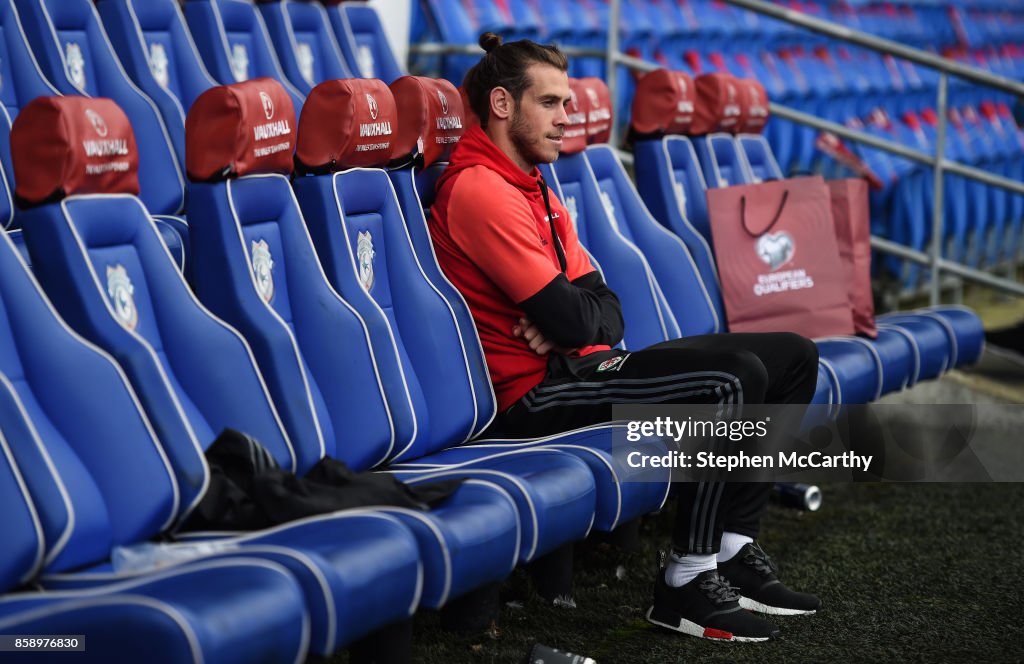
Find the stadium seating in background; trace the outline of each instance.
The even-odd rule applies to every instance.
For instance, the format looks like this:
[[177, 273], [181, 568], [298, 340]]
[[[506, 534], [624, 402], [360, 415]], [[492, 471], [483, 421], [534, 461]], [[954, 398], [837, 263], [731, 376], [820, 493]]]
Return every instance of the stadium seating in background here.
[[142, 200], [153, 214], [178, 214], [184, 207], [184, 186], [183, 173], [166, 126], [155, 104], [129, 78], [117, 57], [92, 3], [87, 0], [15, 0], [28, 41], [44, 73], [62, 94], [110, 97], [125, 111], [136, 131], [141, 160], [147, 165], [139, 174]]
[[349, 68], [353, 75], [369, 78], [377, 78], [389, 83], [405, 74], [405, 67], [398, 62], [385, 33], [380, 17], [375, 8], [363, 2], [326, 2], [330, 22]]
[[184, 4], [184, 14], [202, 58], [213, 77], [223, 85], [261, 77], [268, 77], [276, 80], [287, 90], [297, 114], [306, 96], [288, 78], [279, 61], [266, 26], [255, 4], [248, 0], [190, 0]]
[[344, 57], [332, 30], [325, 8], [316, 2], [278, 0], [259, 4], [259, 9], [282, 67], [292, 85], [305, 95], [318, 83], [328, 80], [350, 78], [353, 74]]

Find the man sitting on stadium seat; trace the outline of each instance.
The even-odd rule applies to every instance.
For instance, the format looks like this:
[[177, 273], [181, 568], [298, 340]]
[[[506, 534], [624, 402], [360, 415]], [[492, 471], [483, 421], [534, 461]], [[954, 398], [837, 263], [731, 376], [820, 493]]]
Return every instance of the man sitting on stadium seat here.
[[[610, 348], [621, 340], [624, 327], [619, 301], [590, 263], [577, 238], [565, 207], [548, 189], [536, 166], [558, 158], [570, 99], [566, 57], [556, 48], [525, 40], [504, 44], [491, 32], [479, 38], [486, 54], [467, 74], [464, 86], [470, 105], [481, 123], [464, 134], [440, 180], [429, 228], [441, 267], [469, 304], [482, 341], [500, 412], [487, 434], [519, 437], [544, 435], [611, 420], [615, 403], [808, 403], [815, 391], [818, 352], [813, 342], [793, 334], [737, 334], [701, 336], [665, 342], [633, 353]], [[755, 540], [771, 486], [766, 483], [683, 483], [669, 563], [658, 577], [648, 620], [679, 632], [725, 640], [763, 641], [779, 635], [779, 629], [740, 607], [772, 614], [813, 614], [821, 604], [816, 596], [791, 591], [777, 580], [774, 566]]]

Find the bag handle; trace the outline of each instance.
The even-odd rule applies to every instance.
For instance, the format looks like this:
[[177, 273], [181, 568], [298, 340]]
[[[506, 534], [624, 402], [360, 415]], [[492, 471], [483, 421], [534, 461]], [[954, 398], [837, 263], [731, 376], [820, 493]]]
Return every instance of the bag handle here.
[[740, 202], [741, 224], [744, 231], [753, 238], [757, 238], [769, 232], [779, 220], [788, 199], [789, 190], [787, 188], [783, 193], [779, 206], [774, 216], [769, 224], [764, 230], [759, 233], [752, 232], [748, 227], [745, 214], [746, 202], [746, 195], [741, 196]]

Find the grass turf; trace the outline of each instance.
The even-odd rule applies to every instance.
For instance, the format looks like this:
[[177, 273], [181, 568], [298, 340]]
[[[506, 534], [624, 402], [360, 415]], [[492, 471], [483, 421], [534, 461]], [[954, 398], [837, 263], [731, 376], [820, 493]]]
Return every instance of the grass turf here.
[[[763, 544], [781, 566], [783, 579], [792, 587], [816, 592], [823, 598], [824, 610], [816, 616], [775, 618], [783, 633], [782, 639], [768, 644], [733, 644], [709, 642], [658, 629], [644, 621], [653, 583], [655, 551], [668, 542], [672, 515], [665, 513], [644, 520], [640, 551], [628, 553], [605, 545], [581, 544], [576, 549], [575, 610], [548, 607], [530, 590], [527, 575], [518, 570], [503, 587], [501, 623], [489, 634], [458, 635], [440, 630], [438, 615], [423, 611], [414, 619], [414, 661], [428, 663], [522, 662], [534, 642], [590, 656], [600, 664], [666, 662], [943, 661], [1020, 661], [1024, 656], [1023, 603], [1024, 565], [1019, 551], [1024, 529], [1024, 484], [839, 484], [824, 486], [825, 504], [817, 514], [772, 507], [764, 522]], [[347, 661], [341, 654], [333, 662]]]

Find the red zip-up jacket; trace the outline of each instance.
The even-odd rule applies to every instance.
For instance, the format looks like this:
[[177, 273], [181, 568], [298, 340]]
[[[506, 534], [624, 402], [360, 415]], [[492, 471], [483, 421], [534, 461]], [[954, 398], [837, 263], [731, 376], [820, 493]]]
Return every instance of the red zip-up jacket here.
[[525, 340], [512, 334], [521, 316], [535, 323], [547, 339], [580, 355], [608, 349], [622, 338], [623, 325], [618, 300], [596, 272], [582, 248], [566, 210], [553, 192], [548, 192], [551, 214], [566, 261], [565, 272], [561, 270], [541, 189], [539, 169], [526, 174], [476, 126], [468, 130], [453, 151], [450, 162], [437, 184], [437, 197], [431, 209], [430, 232], [440, 267], [466, 300], [478, 329], [500, 409], [506, 410], [544, 378], [548, 357], [536, 355]]

